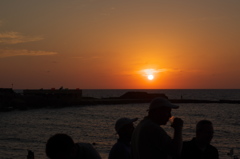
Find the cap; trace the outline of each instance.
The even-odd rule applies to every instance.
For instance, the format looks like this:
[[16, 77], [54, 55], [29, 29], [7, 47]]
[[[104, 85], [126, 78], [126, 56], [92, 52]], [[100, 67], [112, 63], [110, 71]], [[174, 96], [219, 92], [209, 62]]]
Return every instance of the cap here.
[[120, 129], [124, 127], [124, 126], [134, 122], [138, 120], [138, 118], [131, 119], [129, 118], [124, 118], [126, 117], [118, 119], [115, 125], [115, 129], [118, 133]]
[[168, 99], [162, 97], [158, 97], [158, 98], [153, 99], [151, 102], [148, 110], [152, 110], [157, 108], [166, 107], [174, 109], [176, 109], [180, 107], [177, 105], [172, 104]]

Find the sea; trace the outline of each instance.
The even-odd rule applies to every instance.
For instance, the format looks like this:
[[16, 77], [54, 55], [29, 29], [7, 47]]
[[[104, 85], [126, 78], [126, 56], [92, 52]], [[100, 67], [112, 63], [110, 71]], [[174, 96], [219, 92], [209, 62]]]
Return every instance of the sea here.
[[[107, 159], [110, 150], [112, 146], [117, 140], [117, 136], [114, 127], [116, 120], [122, 117], [135, 118], [140, 118], [135, 123], [136, 126], [147, 114], [147, 110], [149, 103], [143, 103], [139, 104], [126, 104], [104, 105], [95, 105], [75, 106], [60, 108], [47, 108], [31, 109], [23, 111], [17, 110], [6, 112], [0, 112], [0, 159], [26, 159], [28, 150], [32, 150], [35, 155], [35, 159], [47, 159], [45, 152], [45, 145], [49, 137], [57, 133], [65, 133], [71, 136], [75, 142], [87, 142], [93, 144], [103, 159]], [[227, 159], [232, 158], [226, 154], [230, 153], [230, 149], [234, 149], [234, 154], [240, 157], [240, 104], [216, 103], [179, 103], [180, 108], [172, 111], [172, 115], [183, 119], [184, 123], [183, 132], [183, 141], [191, 140], [195, 135], [195, 126], [198, 121], [204, 119], [212, 120], [214, 127], [214, 137], [211, 144], [217, 148], [221, 159]], [[240, 89], [153, 89], [149, 90], [107, 89], [100, 89], [96, 90], [92, 89], [83, 90], [83, 96], [100, 98], [111, 97], [117, 97], [129, 91], [138, 91], [152, 93], [164, 93], [170, 99], [193, 99], [216, 100], [240, 100]], [[169, 123], [163, 127], [171, 137], [173, 134], [173, 130]], [[14, 90], [17, 92], [21, 92], [21, 90]]]

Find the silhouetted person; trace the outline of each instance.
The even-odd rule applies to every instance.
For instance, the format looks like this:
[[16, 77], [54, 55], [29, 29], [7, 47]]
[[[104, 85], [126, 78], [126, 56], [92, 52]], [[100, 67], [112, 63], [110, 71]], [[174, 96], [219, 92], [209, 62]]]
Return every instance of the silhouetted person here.
[[137, 121], [139, 119], [137, 118], [132, 119], [126, 118], [122, 118], [118, 119], [115, 125], [115, 129], [119, 137], [117, 141], [118, 142], [114, 144], [109, 154], [109, 155], [108, 159], [131, 159], [131, 148], [130, 144], [132, 135], [134, 128], [133, 122]]
[[166, 124], [169, 120], [171, 116], [171, 109], [177, 109], [179, 106], [174, 105], [165, 98], [159, 98], [153, 99], [149, 107], [148, 114], [142, 121], [138, 124], [133, 133], [131, 144], [132, 150], [132, 159], [168, 159], [174, 156], [180, 156], [182, 145], [182, 133], [183, 121], [179, 118], [175, 118], [171, 126], [174, 128], [174, 134], [173, 139], [169, 136], [161, 126]]
[[71, 137], [65, 134], [57, 134], [53, 136], [47, 141], [46, 148], [46, 155], [51, 159], [101, 159], [101, 158], [98, 152], [94, 149], [92, 145], [88, 143], [74, 143]]
[[184, 159], [218, 159], [219, 157], [218, 150], [213, 146], [210, 143], [213, 137], [214, 131], [213, 126], [211, 121], [207, 120], [202, 120], [198, 122], [196, 126], [196, 137], [195, 137], [190, 141], [185, 141], [183, 144], [182, 154], [181, 158]]
[[34, 152], [30, 150], [28, 150], [28, 152], [27, 159], [34, 159]]

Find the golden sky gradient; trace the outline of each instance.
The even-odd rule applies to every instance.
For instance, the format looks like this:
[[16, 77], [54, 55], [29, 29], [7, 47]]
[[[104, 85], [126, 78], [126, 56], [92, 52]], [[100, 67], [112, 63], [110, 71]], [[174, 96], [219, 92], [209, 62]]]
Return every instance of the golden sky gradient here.
[[[38, 1], [26, 0], [1, 0], [0, 7], [0, 87], [7, 88], [12, 87], [18, 89], [58, 88], [62, 86], [66, 88], [95, 89], [240, 89], [240, 1], [236, 0], [185, 0], [181, 1], [177, 0], [42, 0]], [[146, 70], [152, 70], [154, 80], [148, 80]]]

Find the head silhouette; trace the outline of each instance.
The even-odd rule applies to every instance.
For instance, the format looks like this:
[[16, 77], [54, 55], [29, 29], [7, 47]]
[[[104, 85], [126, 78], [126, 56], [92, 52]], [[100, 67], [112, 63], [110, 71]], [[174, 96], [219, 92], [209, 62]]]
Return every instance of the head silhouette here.
[[120, 138], [126, 140], [130, 141], [131, 139], [134, 128], [134, 124], [133, 123], [138, 120], [138, 118], [130, 119], [131, 118], [127, 118], [123, 117], [125, 118], [121, 118], [117, 120], [115, 125], [115, 129]]
[[159, 97], [152, 100], [149, 106], [148, 113], [148, 117], [149, 117], [153, 120], [160, 125], [165, 125], [168, 121], [171, 116], [171, 110], [174, 109], [178, 109], [179, 107], [179, 106], [172, 104], [168, 99], [161, 97]]
[[74, 143], [71, 137], [65, 134], [55, 134], [55, 135], [49, 138], [46, 145], [46, 155], [51, 159], [64, 159], [71, 158], [73, 156], [74, 152]]
[[202, 120], [198, 122], [196, 126], [196, 138], [198, 141], [199, 142], [203, 144], [210, 144], [211, 141], [213, 137], [214, 131], [213, 126], [211, 121], [207, 120]]

